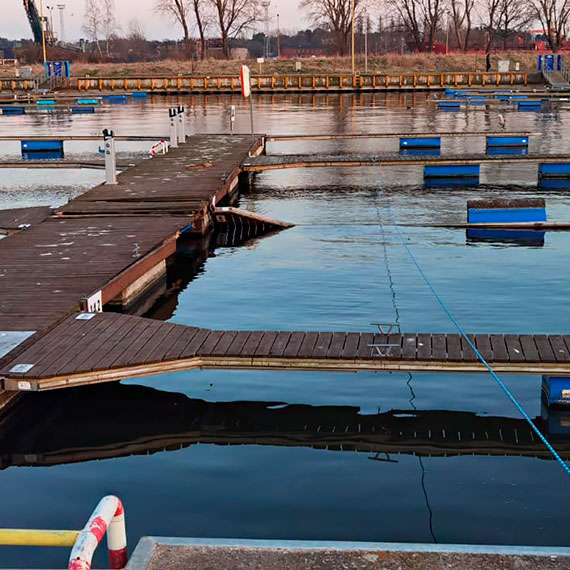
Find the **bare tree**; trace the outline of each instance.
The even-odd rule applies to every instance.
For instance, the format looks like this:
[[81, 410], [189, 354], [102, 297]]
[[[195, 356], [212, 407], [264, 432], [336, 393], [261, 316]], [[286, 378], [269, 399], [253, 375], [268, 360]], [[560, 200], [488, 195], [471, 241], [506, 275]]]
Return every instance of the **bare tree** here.
[[452, 15], [456, 39], [458, 46], [463, 52], [467, 52], [469, 45], [469, 41], [472, 28], [472, 22], [473, 12], [475, 4], [475, 0], [450, 0], [451, 13]]
[[529, 0], [530, 6], [535, 16], [540, 22], [547, 34], [547, 39], [551, 50], [555, 53], [559, 51], [565, 38], [568, 25], [570, 21], [570, 0]]
[[155, 10], [160, 13], [168, 15], [181, 25], [183, 29], [185, 49], [187, 58], [191, 59], [193, 55], [193, 44], [190, 35], [189, 18], [192, 8], [190, 4], [190, 0], [156, 0]]
[[129, 49], [139, 54], [143, 54], [148, 49], [148, 45], [144, 29], [141, 23], [138, 19], [131, 19], [128, 24], [128, 31], [127, 38]]
[[102, 56], [102, 52], [100, 43], [100, 39], [103, 26], [103, 16], [99, 0], [85, 0], [85, 11], [83, 29], [89, 39], [95, 43], [99, 54]]
[[528, 3], [517, 0], [501, 0], [499, 6], [497, 22], [497, 33], [502, 39], [502, 49], [506, 50], [508, 46], [508, 40], [526, 27], [533, 19], [533, 15]]
[[445, 7], [445, 0], [387, 0], [388, 5], [396, 14], [404, 31], [408, 34], [414, 47], [420, 51], [433, 51], [437, 30], [442, 19]]
[[249, 28], [257, 21], [261, 13], [261, 5], [259, 0], [209, 0], [214, 9], [216, 21], [222, 40], [223, 55], [229, 59], [230, 55], [230, 49], [229, 42], [230, 38], [236, 37]]
[[200, 38], [200, 59], [204, 61], [205, 55], [205, 33], [208, 23], [208, 19], [207, 15], [206, 10], [205, 0], [191, 0], [195, 18]]
[[[338, 55], [342, 56], [346, 55], [348, 48], [348, 40], [351, 28], [352, 14], [352, 0], [302, 0], [300, 6], [308, 12], [315, 25], [323, 25], [334, 34], [336, 51]], [[355, 0], [355, 12], [359, 12], [360, 0]]]
[[101, 7], [100, 9], [102, 16], [103, 29], [106, 47], [106, 55], [110, 56], [110, 46], [112, 38], [116, 35], [118, 28], [115, 16], [115, 0], [100, 0]]
[[482, 17], [486, 34], [485, 43], [485, 51], [489, 52], [491, 47], [494, 31], [498, 26], [501, 0], [485, 0], [485, 3], [481, 6], [484, 12]]

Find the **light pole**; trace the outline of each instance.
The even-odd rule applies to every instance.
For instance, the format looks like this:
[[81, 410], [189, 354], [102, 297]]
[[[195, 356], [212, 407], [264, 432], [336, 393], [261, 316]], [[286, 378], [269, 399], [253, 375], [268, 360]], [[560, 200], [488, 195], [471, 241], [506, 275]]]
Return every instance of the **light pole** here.
[[365, 74], [369, 73], [368, 72], [368, 41], [369, 23], [369, 19], [368, 15], [366, 15], [365, 26], [364, 49], [365, 47]]
[[54, 32], [53, 21], [53, 14], [54, 6], [46, 6], [46, 8], [49, 12], [50, 33], [51, 34], [47, 34], [50, 35], [53, 37]]
[[277, 58], [279, 61], [280, 57], [280, 32], [279, 19], [279, 15], [277, 12]]
[[46, 38], [45, 31], [45, 22], [43, 8], [43, 0], [40, 0], [40, 18], [41, 22], [42, 42], [43, 57], [44, 67], [45, 67], [47, 60]]
[[352, 75], [355, 76], [355, 13], [354, 15], [355, 9], [355, 0], [351, 0], [351, 44], [352, 50], [351, 48], [352, 56]]
[[64, 18], [64, 14], [65, 4], [58, 4], [57, 7], [60, 13], [60, 41], [64, 42], [65, 38]]
[[445, 54], [448, 55], [449, 51], [449, 20], [450, 12], [446, 10], [446, 43]]

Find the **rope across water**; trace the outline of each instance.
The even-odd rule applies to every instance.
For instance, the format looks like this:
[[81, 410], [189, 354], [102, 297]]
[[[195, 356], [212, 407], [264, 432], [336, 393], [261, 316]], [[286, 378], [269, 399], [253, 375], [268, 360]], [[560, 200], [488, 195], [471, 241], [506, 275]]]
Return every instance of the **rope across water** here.
[[[567, 476], [570, 478], [570, 469], [550, 443], [534, 423], [528, 414], [509, 389], [479, 351], [469, 337], [437, 291], [422, 268], [418, 260], [407, 243], [397, 222], [388, 201], [387, 206], [388, 215], [391, 219], [399, 240], [427, 286], [445, 313], [449, 318], [458, 331], [499, 386], [545, 446], [562, 468]], [[379, 193], [383, 194], [381, 182], [377, 176], [376, 180]]]

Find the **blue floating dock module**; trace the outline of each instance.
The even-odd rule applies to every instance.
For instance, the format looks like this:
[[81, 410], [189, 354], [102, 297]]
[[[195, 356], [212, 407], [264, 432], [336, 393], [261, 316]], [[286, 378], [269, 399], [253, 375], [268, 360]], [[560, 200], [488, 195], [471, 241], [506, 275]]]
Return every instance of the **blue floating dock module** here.
[[517, 102], [517, 106], [518, 110], [523, 111], [527, 110], [530, 111], [541, 110], [542, 106], [542, 101], [532, 100], [529, 100], [525, 101], [519, 101]]
[[512, 100], [517, 100], [515, 101], [522, 100], [527, 100], [528, 98], [528, 96], [526, 95], [513, 95], [509, 98]]
[[99, 104], [99, 100], [95, 98], [78, 98], [80, 99], [76, 99], [76, 104], [79, 105], [95, 105]]
[[462, 187], [473, 187], [479, 185], [479, 177], [475, 177], [455, 178], [445, 177], [439, 178], [425, 178], [424, 183], [425, 188], [439, 188]]
[[542, 189], [549, 189], [553, 190], [560, 189], [558, 190], [565, 189], [570, 189], [570, 178], [541, 178], [539, 181], [538, 187]]
[[63, 154], [64, 146], [64, 140], [46, 140], [36, 141], [32, 140], [28, 141], [23, 139], [21, 142], [21, 149], [22, 153], [24, 152], [47, 151], [52, 151], [59, 152]]
[[25, 113], [25, 107], [21, 106], [4, 106], [6, 107], [2, 107], [2, 114], [5, 115], [24, 115]]
[[486, 154], [491, 156], [494, 155], [528, 155], [528, 147], [487, 147]]
[[456, 111], [460, 110], [460, 101], [453, 100], [455, 101], [438, 101], [438, 109], [443, 110], [447, 110]]
[[508, 101], [512, 98], [508, 95], [495, 95], [495, 97], [493, 97], [497, 100], [504, 101]]
[[476, 164], [471, 164], [467, 165], [426, 165], [424, 168], [424, 178], [460, 178], [479, 177], [480, 165]]
[[548, 406], [546, 394], [541, 397], [542, 403], [541, 417], [546, 421], [546, 427], [548, 435], [563, 436], [570, 436], [570, 409], [565, 406], [564, 408], [560, 406], [554, 407], [550, 407]]
[[407, 137], [405, 138], [400, 138], [400, 149], [439, 149], [441, 146], [441, 137], [423, 137], [421, 138]]
[[95, 113], [95, 107], [91, 106], [80, 106], [76, 107], [72, 107], [71, 110], [72, 114], [91, 114]]
[[64, 155], [62, 151], [54, 151], [47, 150], [41, 151], [22, 152], [22, 156], [23, 160], [60, 160], [64, 158]]
[[539, 166], [539, 177], [544, 178], [570, 178], [570, 163], [540, 163]]
[[404, 148], [400, 150], [400, 156], [440, 156], [441, 152], [439, 148], [414, 148], [408, 149]]
[[456, 93], [456, 90], [451, 88], [447, 88], [446, 87], [445, 92], [446, 97], [454, 97]]
[[529, 143], [529, 136], [487, 136], [486, 141], [487, 147], [528, 147]]
[[542, 400], [549, 406], [570, 406], [570, 377], [556, 377], [544, 375], [542, 377]]
[[544, 231], [506, 229], [473, 229], [469, 228], [466, 232], [467, 241], [472, 242], [501, 243], [513, 245], [530, 246], [543, 246], [545, 233]]
[[102, 99], [105, 100], [125, 100], [127, 99], [127, 95], [126, 94], [123, 94], [119, 95], [102, 95]]
[[146, 98], [148, 97], [148, 93], [146, 92], [135, 92], [131, 93], [131, 95], [132, 98]]
[[542, 198], [532, 198], [530, 199], [517, 199], [507, 200], [503, 199], [481, 200], [469, 200], [467, 203], [467, 222], [471, 224], [484, 223], [502, 223], [506, 224], [513, 223], [545, 222], [547, 218], [545, 200]]
[[36, 104], [39, 106], [54, 106], [56, 102], [54, 99], [40, 99], [36, 101]]

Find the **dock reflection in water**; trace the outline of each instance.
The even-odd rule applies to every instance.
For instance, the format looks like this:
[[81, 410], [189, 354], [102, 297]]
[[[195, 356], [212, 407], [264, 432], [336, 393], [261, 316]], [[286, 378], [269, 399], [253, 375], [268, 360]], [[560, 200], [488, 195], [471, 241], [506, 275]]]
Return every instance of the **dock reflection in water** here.
[[[19, 408], [19, 414], [15, 414], [0, 427], [0, 467], [27, 466], [46, 466], [175, 450], [197, 444], [238, 445], [263, 445], [313, 448], [331, 451], [368, 453], [388, 459], [393, 455], [404, 454], [432, 457], [467, 455], [525, 456], [546, 459], [553, 458], [523, 419], [480, 415], [467, 411], [429, 410], [392, 410], [364, 416], [356, 406], [322, 406], [251, 401], [219, 403], [190, 398], [185, 395], [137, 385], [106, 384], [97, 386], [28, 395]], [[536, 424], [554, 442], [563, 459], [570, 458], [570, 413], [551, 412], [551, 417], [535, 419]], [[30, 417], [39, 418], [34, 424], [22, 420]], [[47, 416], [40, 411], [51, 410]]]

